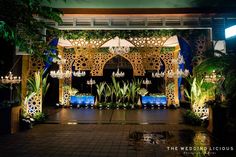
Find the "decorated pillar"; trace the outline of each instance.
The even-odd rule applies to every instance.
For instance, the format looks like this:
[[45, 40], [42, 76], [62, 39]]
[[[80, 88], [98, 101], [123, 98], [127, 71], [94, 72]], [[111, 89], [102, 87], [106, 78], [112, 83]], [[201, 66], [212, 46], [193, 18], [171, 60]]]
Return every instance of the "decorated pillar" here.
[[26, 106], [24, 106], [24, 104], [24, 101], [26, 97], [27, 91], [27, 82], [29, 75], [30, 66], [29, 64], [30, 56], [28, 55], [23, 55], [22, 58], [22, 74], [21, 79], [22, 77], [21, 84], [21, 98], [22, 102], [21, 103], [23, 104], [20, 104], [25, 107], [24, 108], [24, 110], [26, 110]]
[[[177, 106], [175, 107], [179, 107], [179, 93], [178, 80], [178, 76], [176, 77], [174, 77], [174, 104]], [[178, 44], [175, 48], [175, 50], [173, 54], [173, 58], [176, 59], [178, 59], [180, 48]], [[173, 71], [176, 73], [179, 67], [179, 66], [178, 62], [177, 64], [174, 64], [173, 67]]]

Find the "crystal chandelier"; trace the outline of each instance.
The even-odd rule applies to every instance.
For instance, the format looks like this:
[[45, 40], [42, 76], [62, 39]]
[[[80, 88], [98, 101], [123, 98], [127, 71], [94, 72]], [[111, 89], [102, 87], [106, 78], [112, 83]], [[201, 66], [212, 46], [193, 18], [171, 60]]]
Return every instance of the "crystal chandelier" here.
[[112, 73], [112, 76], [115, 77], [124, 77], [125, 75], [125, 73], [119, 70], [119, 69], [118, 67], [117, 71]]
[[[166, 72], [168, 73], [160, 72], [152, 73], [152, 77], [154, 78], [158, 78], [166, 76], [165, 75], [169, 78], [175, 78], [184, 77], [184, 78], [188, 76], [189, 74], [189, 70], [185, 69], [184, 72], [181, 68], [180, 71], [178, 68], [176, 71], [170, 70]], [[185, 63], [184, 59], [182, 55], [179, 55], [177, 59], [172, 59], [172, 63], [175, 65], [179, 66], [181, 64], [185, 64]]]
[[78, 77], [84, 77], [86, 75], [85, 71], [82, 71], [78, 70], [77, 72], [73, 72], [73, 76]]
[[152, 78], [157, 78], [164, 77], [164, 72], [159, 72], [159, 71], [155, 73], [152, 73]]
[[9, 72], [9, 75], [4, 76], [6, 77], [1, 76], [1, 83], [6, 84], [10, 84], [10, 101], [12, 101], [13, 95], [12, 90], [13, 92], [13, 84], [19, 84], [21, 81], [21, 77], [19, 76], [20, 77], [14, 76], [13, 76], [12, 72]]
[[114, 38], [118, 40], [118, 46], [109, 47], [109, 52], [115, 54], [124, 54], [129, 52], [130, 50], [130, 48], [126, 46], [121, 46], [120, 43], [120, 38], [118, 37], [116, 37]]
[[167, 73], [167, 77], [170, 78], [175, 78], [184, 77], [184, 78], [188, 76], [189, 74], [189, 70], [185, 69], [184, 72], [181, 68], [180, 71], [178, 68], [174, 73], [173, 70], [168, 71]]
[[4, 76], [6, 77], [1, 76], [1, 82], [4, 84], [19, 84], [21, 81], [20, 75], [19, 77], [15, 76], [13, 76], [12, 72], [9, 72], [9, 75]]
[[[167, 72], [167, 77], [170, 78], [175, 78], [184, 77], [184, 78], [188, 76], [189, 75], [189, 71], [190, 70], [186, 69], [183, 71], [181, 68], [180, 70], [178, 69], [175, 71], [171, 70]], [[179, 55], [177, 59], [172, 59], [172, 63], [175, 65], [177, 65], [177, 67], [182, 64], [186, 64], [185, 63], [184, 59], [182, 55]]]
[[69, 78], [71, 77], [71, 71], [68, 70], [64, 71], [63, 72], [62, 67], [59, 67], [61, 68], [57, 71], [50, 71], [50, 75], [52, 78], [56, 78], [60, 79]]
[[58, 64], [59, 66], [59, 70], [55, 71], [50, 71], [50, 75], [52, 78], [56, 78], [60, 79], [69, 78], [71, 77], [71, 71], [68, 70], [64, 71], [63, 70], [62, 64], [63, 66], [66, 62], [66, 59], [62, 59], [62, 58], [59, 54], [58, 57], [60, 59], [55, 58], [57, 59], [53, 59], [53, 62]]

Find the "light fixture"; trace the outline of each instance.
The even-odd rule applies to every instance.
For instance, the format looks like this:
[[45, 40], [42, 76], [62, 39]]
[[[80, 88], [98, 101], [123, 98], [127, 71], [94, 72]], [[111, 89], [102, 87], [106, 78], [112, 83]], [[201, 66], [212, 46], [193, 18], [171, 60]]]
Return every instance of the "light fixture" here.
[[229, 38], [236, 36], [236, 25], [234, 25], [225, 29], [225, 37], [226, 39]]
[[121, 46], [120, 43], [120, 38], [116, 36], [115, 38], [118, 42], [118, 46], [109, 47], [109, 52], [115, 54], [124, 54], [129, 52], [130, 50], [131, 49], [127, 46]]
[[1, 82], [4, 84], [17, 84], [21, 82], [21, 79], [19, 75], [19, 77], [15, 76], [13, 76], [12, 72], [9, 72], [9, 75], [4, 76], [6, 77], [1, 76]]
[[10, 101], [12, 101], [12, 96], [13, 84], [19, 84], [21, 81], [21, 77], [19, 76], [20, 77], [14, 76], [13, 76], [12, 72], [8, 72], [10, 73], [4, 77], [2, 75], [1, 78], [1, 83], [4, 84], [10, 84]]
[[165, 73], [164, 75], [164, 72], [160, 72], [158, 70], [155, 74], [153, 71], [152, 76], [152, 78], [159, 78], [164, 77]]
[[189, 75], [189, 70], [185, 69], [184, 72], [181, 68], [180, 71], [178, 68], [175, 72], [172, 70], [168, 71], [167, 74], [168, 79], [169, 78], [173, 78], [186, 77]]
[[50, 75], [52, 78], [56, 78], [60, 79], [69, 78], [71, 77], [71, 71], [66, 70], [68, 71], [62, 71], [61, 67], [60, 70], [56, 71], [50, 71]]
[[86, 75], [85, 71], [82, 71], [78, 70], [77, 72], [73, 72], [73, 76], [78, 77], [84, 77]]
[[125, 75], [125, 73], [119, 70], [119, 69], [118, 67], [117, 71], [112, 73], [113, 78], [114, 77], [119, 77], [117, 78], [121, 77], [124, 77]]
[[66, 78], [70, 78], [71, 76], [71, 71], [68, 70], [64, 71], [63, 70], [62, 64], [63, 66], [66, 62], [66, 59], [63, 59], [59, 54], [58, 57], [60, 59], [53, 59], [53, 62], [58, 64], [59, 66], [59, 70], [55, 71], [50, 71], [50, 76], [53, 78], [62, 79]]
[[87, 80], [87, 84], [90, 85], [91, 91], [91, 95], [92, 93], [92, 87], [95, 83], [96, 85], [96, 81], [91, 78], [90, 80]]
[[146, 86], [146, 90], [148, 87], [148, 85], [152, 84], [151, 80], [147, 80], [149, 79], [147, 77], [146, 80], [143, 80], [142, 83], [143, 84]]
[[217, 83], [221, 78], [222, 80], [223, 76], [219, 74], [218, 75], [214, 69], [210, 75], [205, 75], [204, 81], [205, 80], [206, 82]]

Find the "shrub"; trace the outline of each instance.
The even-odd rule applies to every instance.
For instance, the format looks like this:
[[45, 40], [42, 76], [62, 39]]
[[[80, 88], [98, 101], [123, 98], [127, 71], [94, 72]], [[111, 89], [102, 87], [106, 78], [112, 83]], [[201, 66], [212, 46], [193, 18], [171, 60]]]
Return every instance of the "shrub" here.
[[45, 114], [41, 112], [37, 112], [34, 116], [33, 119], [34, 119], [36, 123], [41, 123], [45, 121], [46, 119], [46, 118]]
[[188, 109], [184, 115], [183, 114], [184, 121], [186, 124], [195, 125], [196, 126], [200, 126], [202, 123], [202, 121], [199, 116], [194, 113], [193, 111], [189, 110]]

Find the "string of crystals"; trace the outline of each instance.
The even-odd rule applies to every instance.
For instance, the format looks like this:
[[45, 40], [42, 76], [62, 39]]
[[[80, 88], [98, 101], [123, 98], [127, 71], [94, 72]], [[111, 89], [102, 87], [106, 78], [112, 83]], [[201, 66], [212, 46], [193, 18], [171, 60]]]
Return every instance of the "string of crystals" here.
[[122, 54], [129, 53], [130, 49], [128, 46], [121, 46], [120, 43], [120, 38], [119, 37], [115, 37], [116, 40], [118, 40], [118, 46], [112, 46], [114, 47], [110, 46], [109, 48], [109, 52], [115, 54]]
[[50, 71], [50, 76], [53, 78], [62, 79], [66, 78], [70, 78], [71, 76], [71, 71], [68, 70], [64, 71], [63, 72], [63, 68], [62, 65], [66, 64], [66, 59], [61, 59], [63, 58], [59, 55], [58, 54], [58, 58], [54, 58], [53, 61], [55, 63], [59, 65], [59, 70], [55, 71]]

